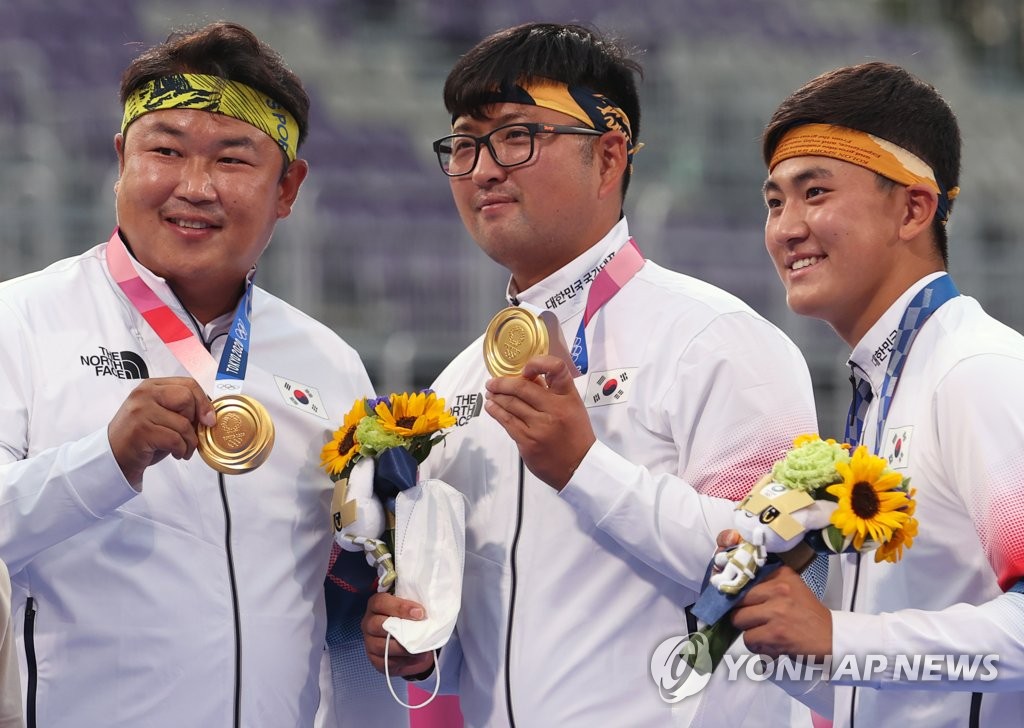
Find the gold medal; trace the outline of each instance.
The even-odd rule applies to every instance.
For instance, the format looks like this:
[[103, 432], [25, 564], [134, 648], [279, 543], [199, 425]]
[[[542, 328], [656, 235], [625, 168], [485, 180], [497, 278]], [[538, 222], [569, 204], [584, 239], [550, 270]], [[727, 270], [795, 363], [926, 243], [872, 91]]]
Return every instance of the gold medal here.
[[247, 472], [260, 466], [268, 458], [274, 443], [274, 427], [268, 411], [255, 399], [242, 395], [225, 395], [211, 402], [218, 419], [213, 428], [200, 424], [198, 428], [199, 445], [198, 450], [204, 461], [217, 471], [227, 474], [238, 474]]
[[487, 328], [483, 343], [485, 364], [492, 376], [517, 376], [521, 374], [527, 361], [534, 357], [547, 354], [549, 349], [549, 338], [547, 328], [538, 316], [520, 307], [508, 307], [497, 313], [492, 319]]

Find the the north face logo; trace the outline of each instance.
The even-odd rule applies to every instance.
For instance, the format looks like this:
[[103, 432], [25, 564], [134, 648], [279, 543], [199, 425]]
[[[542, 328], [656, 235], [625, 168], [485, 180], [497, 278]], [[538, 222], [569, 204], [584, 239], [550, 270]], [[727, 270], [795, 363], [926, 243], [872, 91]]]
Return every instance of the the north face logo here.
[[453, 417], [455, 417], [457, 426], [462, 426], [467, 424], [472, 419], [480, 415], [483, 408], [484, 401], [484, 397], [482, 393], [459, 394], [450, 400], [450, 411]]
[[122, 379], [149, 379], [148, 367], [140, 355], [131, 351], [111, 351], [101, 346], [99, 354], [80, 356], [82, 365], [93, 368], [97, 376], [112, 376]]

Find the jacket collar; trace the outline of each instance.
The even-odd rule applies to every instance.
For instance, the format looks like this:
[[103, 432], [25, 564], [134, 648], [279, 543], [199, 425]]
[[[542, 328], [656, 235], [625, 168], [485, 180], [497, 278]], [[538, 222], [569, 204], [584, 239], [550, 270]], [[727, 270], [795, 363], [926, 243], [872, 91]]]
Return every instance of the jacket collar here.
[[540, 311], [551, 310], [562, 324], [583, 311], [589, 289], [598, 272], [607, 264], [629, 239], [628, 224], [623, 216], [603, 238], [569, 263], [524, 291], [516, 293], [510, 278], [506, 291], [506, 299], [510, 305], [519, 305]]

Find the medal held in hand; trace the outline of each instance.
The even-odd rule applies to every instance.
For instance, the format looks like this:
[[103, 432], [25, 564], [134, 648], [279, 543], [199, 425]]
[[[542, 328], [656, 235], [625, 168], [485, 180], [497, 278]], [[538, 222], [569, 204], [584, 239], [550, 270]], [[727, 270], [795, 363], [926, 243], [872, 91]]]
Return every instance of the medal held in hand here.
[[490, 374], [495, 377], [520, 375], [527, 361], [534, 357], [547, 354], [549, 349], [549, 337], [547, 327], [538, 316], [520, 307], [508, 307], [499, 312], [493, 317], [486, 330], [483, 346], [485, 363]]
[[224, 474], [240, 474], [254, 470], [267, 460], [274, 442], [274, 427], [268, 411], [257, 400], [243, 394], [250, 344], [254, 269], [247, 277], [244, 291], [238, 303], [218, 365], [195, 334], [153, 291], [135, 269], [126, 248], [116, 228], [107, 244], [107, 263], [112, 276], [127, 297], [179, 362], [207, 393], [217, 395], [212, 402], [217, 419], [213, 427], [197, 425], [198, 451], [203, 460], [214, 469]]
[[199, 426], [198, 431], [199, 440], [198, 451], [203, 460], [214, 469], [225, 474], [237, 474], [251, 471], [264, 463], [272, 450], [275, 434], [273, 423], [267, 410], [256, 399], [243, 395], [228, 395], [217, 398], [212, 403], [218, 420], [213, 427]]

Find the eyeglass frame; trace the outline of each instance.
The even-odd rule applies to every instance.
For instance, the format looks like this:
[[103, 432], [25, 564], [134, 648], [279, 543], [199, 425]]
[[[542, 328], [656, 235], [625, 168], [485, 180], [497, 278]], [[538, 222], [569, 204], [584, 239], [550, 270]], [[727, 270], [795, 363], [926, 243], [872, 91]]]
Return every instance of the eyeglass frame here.
[[[554, 134], [600, 136], [606, 132], [587, 127], [539, 122], [516, 122], [500, 126], [483, 135], [477, 136], [465, 133], [447, 135], [433, 142], [432, 146], [444, 174], [451, 178], [469, 175], [475, 170], [479, 160], [481, 147], [485, 145], [495, 163], [504, 168], [511, 168], [525, 164], [533, 159], [536, 151], [535, 139], [537, 134]], [[530, 150], [528, 156], [521, 161], [507, 164], [500, 161], [491, 142], [491, 135], [511, 127], [523, 127], [528, 131], [530, 139]], [[446, 170], [441, 157], [441, 146], [445, 141], [458, 138], [472, 140], [475, 146], [473, 162], [465, 172], [451, 174]]]

